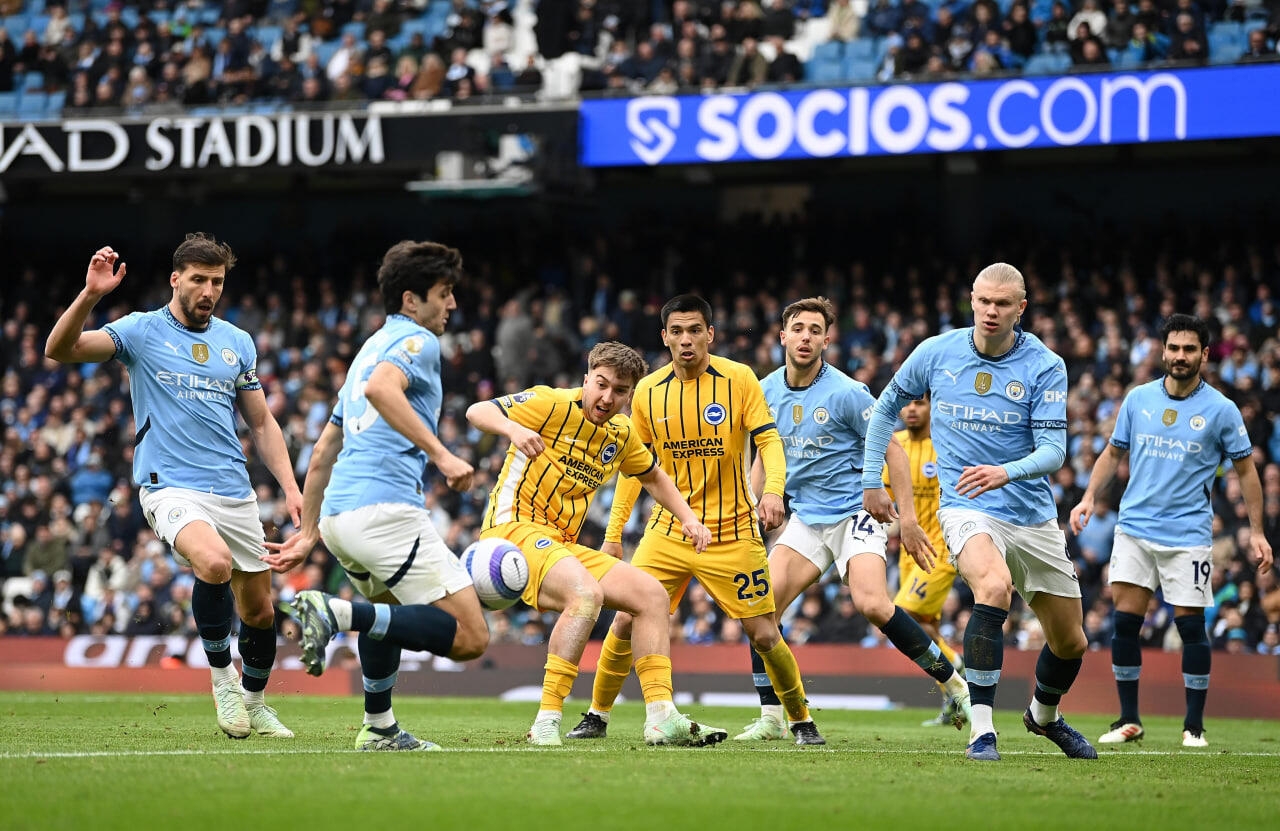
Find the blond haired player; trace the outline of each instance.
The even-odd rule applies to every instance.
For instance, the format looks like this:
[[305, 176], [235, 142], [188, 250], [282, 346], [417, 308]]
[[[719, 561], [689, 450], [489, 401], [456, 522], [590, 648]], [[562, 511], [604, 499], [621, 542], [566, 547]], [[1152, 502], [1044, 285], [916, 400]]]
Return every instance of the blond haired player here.
[[520, 547], [529, 562], [530, 579], [521, 599], [534, 608], [561, 612], [550, 636], [540, 709], [527, 737], [532, 745], [559, 745], [563, 703], [571, 689], [588, 638], [603, 605], [634, 617], [637, 669], [648, 710], [643, 736], [647, 744], [708, 745], [724, 741], [728, 732], [693, 722], [675, 709], [673, 702], [666, 593], [655, 579], [631, 565], [575, 542], [597, 489], [620, 471], [642, 483], [672, 518], [672, 531], [691, 552], [702, 552], [712, 538], [621, 411], [631, 399], [636, 383], [648, 369], [636, 351], [616, 342], [604, 342], [592, 348], [582, 389], [556, 389], [545, 386], [471, 405], [466, 414], [471, 425], [509, 439], [511, 445], [486, 507], [481, 538], [504, 538]]
[[[925, 572], [904, 549], [899, 556], [900, 586], [893, 603], [908, 613], [935, 642], [943, 655], [963, 677], [964, 661], [942, 637], [938, 627], [943, 607], [957, 575], [947, 550], [937, 515], [941, 492], [936, 453], [931, 439], [929, 402], [927, 396], [907, 404], [899, 413], [906, 429], [893, 434], [908, 456], [916, 517], [938, 556], [931, 572]], [[944, 700], [939, 715], [924, 722], [922, 726], [950, 725], [968, 720], [960, 704], [939, 684]], [[888, 486], [887, 468], [885, 481]]]
[[[637, 385], [632, 415], [638, 433], [711, 533], [713, 539], [705, 552], [696, 552], [686, 541], [669, 509], [657, 505], [631, 563], [659, 579], [669, 596], [671, 611], [678, 605], [691, 578], [696, 578], [725, 613], [740, 621], [755, 650], [759, 652], [794, 733], [800, 742], [818, 734], [809, 713], [798, 666], [778, 627], [766, 553], [758, 525], [771, 529], [782, 522], [786, 463], [781, 443], [758, 380], [748, 366], [708, 353], [714, 338], [711, 306], [701, 297], [685, 294], [668, 301], [662, 309], [662, 337], [672, 356], [672, 364], [648, 375]], [[640, 647], [633, 643], [633, 618], [618, 614], [604, 642], [594, 681], [592, 707], [568, 738], [597, 738], [605, 735], [609, 713]], [[619, 481], [603, 550], [621, 557], [621, 530], [632, 512], [639, 488], [632, 478]], [[767, 476], [757, 515], [747, 477], [748, 443], [754, 440]]]

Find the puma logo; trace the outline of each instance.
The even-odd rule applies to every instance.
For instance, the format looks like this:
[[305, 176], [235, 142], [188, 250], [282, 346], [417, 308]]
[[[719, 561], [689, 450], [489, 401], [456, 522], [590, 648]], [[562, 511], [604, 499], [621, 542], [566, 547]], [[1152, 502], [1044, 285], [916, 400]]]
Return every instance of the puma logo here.
[[958, 380], [959, 373], [954, 373], [948, 370], [943, 369], [942, 371], [950, 380], [954, 385]]
[[164, 345], [172, 350], [175, 354], [182, 355], [181, 351], [179, 347], [165, 340]]

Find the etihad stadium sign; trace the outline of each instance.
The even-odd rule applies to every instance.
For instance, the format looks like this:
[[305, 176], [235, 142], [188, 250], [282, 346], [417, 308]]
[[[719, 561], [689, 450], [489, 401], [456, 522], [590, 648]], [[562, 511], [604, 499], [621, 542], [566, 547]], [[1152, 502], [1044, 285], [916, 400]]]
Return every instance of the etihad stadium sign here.
[[245, 115], [229, 117], [162, 116], [145, 123], [128, 123], [107, 119], [71, 119], [57, 123], [0, 124], [0, 176], [11, 171], [37, 173], [92, 173], [127, 169], [159, 172], [179, 170], [236, 169], [373, 165], [383, 164], [387, 159], [382, 119], [376, 115], [345, 113], [292, 113], [275, 115]]

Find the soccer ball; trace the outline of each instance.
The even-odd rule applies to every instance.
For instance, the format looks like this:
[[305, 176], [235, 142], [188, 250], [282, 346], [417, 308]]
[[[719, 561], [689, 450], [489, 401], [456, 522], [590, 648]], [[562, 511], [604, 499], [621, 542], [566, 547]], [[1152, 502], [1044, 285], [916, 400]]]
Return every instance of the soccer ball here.
[[478, 540], [466, 548], [461, 558], [471, 577], [479, 599], [484, 606], [492, 610], [501, 610], [512, 606], [526, 588], [530, 576], [528, 563], [521, 549], [503, 538], [486, 538]]

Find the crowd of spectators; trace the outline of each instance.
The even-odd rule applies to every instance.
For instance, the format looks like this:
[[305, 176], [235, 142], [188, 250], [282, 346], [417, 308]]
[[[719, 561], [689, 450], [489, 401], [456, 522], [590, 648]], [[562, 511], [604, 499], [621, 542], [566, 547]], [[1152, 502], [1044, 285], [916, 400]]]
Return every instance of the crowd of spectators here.
[[1275, 60], [1280, 17], [1256, 0], [975, 0], [539, 0], [233, 0], [221, 4], [192, 0], [3, 0], [0, 4], [0, 94], [18, 88], [56, 96], [60, 107], [132, 109], [263, 103], [267, 106], [376, 101], [474, 100], [487, 95], [531, 94], [543, 89], [546, 65], [569, 53], [577, 57], [568, 91], [672, 94], [729, 87], [902, 77], [937, 78], [969, 73], [1059, 71], [1074, 67], [1138, 66], [1169, 61], [1191, 64]]
[[[969, 323], [968, 284], [984, 260], [954, 261], [903, 239], [885, 242], [895, 253], [879, 261], [851, 258], [820, 218], [770, 224], [750, 215], [735, 222], [642, 230], [628, 242], [597, 235], [557, 245], [554, 259], [522, 255], [525, 272], [516, 274], [482, 235], [460, 239], [470, 274], [443, 340], [445, 397], [439, 437], [477, 468], [474, 489], [454, 494], [433, 473], [426, 499], [442, 536], [456, 552], [474, 540], [487, 494], [504, 457], [505, 441], [470, 429], [462, 415], [469, 403], [543, 382], [570, 387], [580, 380], [584, 352], [601, 339], [617, 339], [640, 348], [655, 367], [669, 360], [660, 340], [659, 305], [677, 291], [702, 290], [716, 310], [716, 351], [749, 364], [762, 376], [780, 364], [779, 313], [790, 299], [820, 293], [834, 300], [841, 316], [826, 359], [879, 393], [897, 365], [922, 338]], [[58, 308], [79, 290], [83, 263], [61, 260], [59, 267], [19, 270], [0, 297], [0, 575], [6, 599], [0, 634], [195, 634], [189, 611], [192, 578], [145, 524], [130, 475], [135, 431], [124, 372], [118, 363], [65, 367], [43, 358], [43, 344]], [[1214, 334], [1206, 376], [1241, 407], [1265, 489], [1265, 530], [1274, 548], [1280, 543], [1280, 314], [1273, 287], [1280, 284], [1280, 244], [1273, 239], [1191, 246], [1174, 236], [1158, 242], [1136, 237], [1057, 251], [990, 252], [1024, 264], [1030, 302], [1024, 325], [1065, 358], [1070, 377], [1068, 462], [1053, 478], [1062, 523], [1082, 492], [1126, 389], [1160, 374], [1159, 325], [1173, 311], [1193, 312], [1209, 321]], [[247, 262], [231, 274], [219, 314], [256, 336], [259, 374], [301, 480], [354, 351], [384, 320], [373, 277], [377, 252], [348, 272], [325, 275], [278, 257]], [[1280, 653], [1280, 588], [1274, 573], [1256, 574], [1244, 557], [1250, 531], [1234, 473], [1228, 465], [1213, 491], [1215, 608], [1208, 611], [1214, 646], [1224, 650]], [[1070, 536], [1070, 553], [1079, 570], [1091, 648], [1108, 646], [1111, 608], [1106, 578], [1115, 508], [1127, 470], [1115, 488], [1099, 496], [1098, 513], [1082, 537]], [[785, 628], [791, 641], [884, 644], [880, 633], [854, 612], [846, 590], [828, 577], [786, 612]], [[690, 643], [741, 642], [742, 630], [695, 587], [672, 620], [673, 637]], [[135, 273], [99, 306], [90, 325], [97, 326], [137, 308], [157, 308], [170, 299], [165, 268]], [[303, 567], [276, 579], [281, 598], [310, 587], [349, 592], [342, 571], [322, 549]], [[495, 642], [543, 642], [550, 619], [520, 605], [490, 618]], [[283, 502], [245, 437], [250, 471], [270, 538], [290, 533]], [[1156, 599], [1147, 615], [1144, 644], [1174, 648], [1171, 609]], [[1043, 641], [1033, 615], [1016, 606], [1007, 629], [1010, 644], [1033, 650]], [[959, 582], [945, 609], [943, 631], [958, 642], [973, 598]], [[582, 541], [599, 543], [613, 494], [607, 486], [591, 508]], [[643, 510], [635, 511], [626, 538], [633, 545], [643, 524]]]

